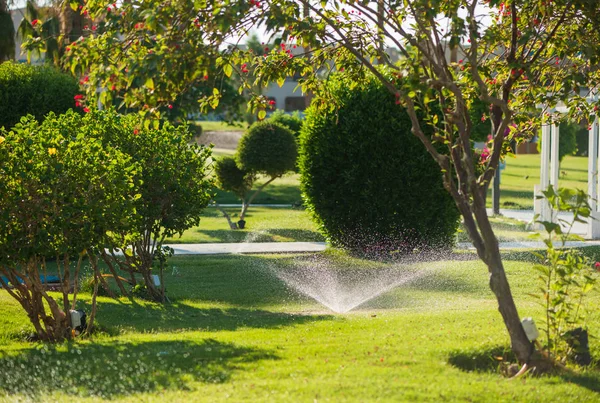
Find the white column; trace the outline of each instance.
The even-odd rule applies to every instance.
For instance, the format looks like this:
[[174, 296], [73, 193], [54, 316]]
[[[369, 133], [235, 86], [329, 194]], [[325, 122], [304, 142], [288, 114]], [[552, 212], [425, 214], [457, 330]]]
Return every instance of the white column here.
[[589, 136], [588, 159], [588, 191], [589, 201], [592, 211], [597, 211], [598, 181], [598, 148], [597, 117], [594, 122], [590, 124]]
[[541, 182], [541, 190], [545, 190], [550, 183], [549, 178], [549, 172], [550, 168], [549, 164], [550, 136], [550, 126], [546, 124], [542, 125], [541, 142], [542, 149], [541, 150], [541, 176], [540, 174]]
[[[547, 124], [542, 124], [541, 133], [539, 141], [541, 141], [541, 147], [540, 184], [535, 186], [534, 187], [534, 214], [539, 215], [538, 220], [543, 221], [550, 221], [551, 219], [550, 208], [545, 198], [538, 199], [537, 196], [542, 196], [542, 191], [545, 191], [548, 187], [550, 183], [550, 179], [549, 175], [550, 171], [550, 154], [551, 140], [550, 131], [551, 127]], [[534, 225], [534, 228], [541, 229], [540, 225]]]
[[588, 222], [587, 239], [600, 239], [600, 215], [598, 212], [598, 190], [600, 183], [600, 178], [598, 174], [599, 170], [599, 157], [600, 149], [598, 116], [590, 125], [589, 136], [588, 161], [588, 192], [589, 202], [591, 209], [591, 216]]
[[555, 191], [558, 190], [559, 168], [559, 127], [553, 123], [552, 127], [551, 142], [551, 156], [550, 154], [551, 162], [551, 169], [550, 184], [554, 187]]

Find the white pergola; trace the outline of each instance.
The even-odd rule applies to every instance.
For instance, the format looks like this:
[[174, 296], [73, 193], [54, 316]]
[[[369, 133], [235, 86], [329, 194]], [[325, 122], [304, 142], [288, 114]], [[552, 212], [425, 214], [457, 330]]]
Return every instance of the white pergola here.
[[[600, 214], [598, 198], [600, 184], [599, 169], [600, 139], [599, 141], [600, 130], [598, 116], [590, 123], [589, 136], [588, 165], [588, 191], [589, 203], [592, 211], [591, 218], [588, 222], [586, 238], [591, 239], [600, 239]], [[558, 189], [559, 169], [559, 160], [558, 156], [559, 140], [559, 129], [558, 125], [550, 124], [542, 125], [541, 132], [541, 167], [540, 184], [534, 186], [534, 197], [542, 195], [541, 191], [547, 189], [550, 184], [554, 189]], [[545, 199], [540, 199], [534, 198], [534, 213], [539, 215], [539, 220], [556, 222], [556, 214], [552, 215], [552, 211], [549, 205]], [[559, 106], [553, 111], [562, 112], [567, 112], [565, 106]]]

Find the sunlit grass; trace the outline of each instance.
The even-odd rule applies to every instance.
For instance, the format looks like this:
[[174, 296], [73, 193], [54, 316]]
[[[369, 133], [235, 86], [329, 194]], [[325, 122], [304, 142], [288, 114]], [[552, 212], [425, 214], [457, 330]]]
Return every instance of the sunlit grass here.
[[194, 123], [202, 126], [203, 131], [244, 131], [248, 124], [241, 122], [230, 124], [226, 122], [220, 121], [198, 121]]
[[[514, 158], [506, 157], [506, 169], [501, 172], [501, 194], [500, 198], [501, 208], [518, 209], [533, 209], [533, 197], [534, 185], [540, 184], [540, 165], [541, 163], [539, 154], [521, 154]], [[588, 157], [566, 156], [560, 165], [559, 186], [564, 187], [576, 188], [587, 190], [587, 171]], [[491, 207], [491, 189], [487, 199], [488, 207]]]
[[[313, 301], [286, 288], [271, 272], [294, 262], [294, 255], [175, 257], [166, 275], [167, 292], [172, 303], [162, 306], [142, 301], [134, 303], [100, 298], [98, 322], [103, 332], [88, 340], [53, 347], [21, 340], [29, 325], [18, 304], [0, 290], [0, 399], [43, 401], [225, 401], [432, 401], [595, 401], [600, 390], [600, 372], [594, 368], [582, 373], [508, 381], [497, 374], [495, 356], [510, 357], [506, 332], [487, 284], [488, 276], [485, 267], [469, 253], [459, 259], [417, 263], [410, 269], [428, 272], [420, 280], [385, 294], [346, 315], [332, 314]], [[505, 256], [505, 266], [521, 315], [539, 318], [541, 311], [534, 298], [526, 295], [536, 290], [536, 279], [525, 252]], [[386, 266], [382, 263], [366, 262], [335, 252], [323, 254], [340, 268], [364, 267], [368, 272]], [[600, 335], [599, 296], [594, 294], [588, 324], [592, 335]], [[600, 355], [599, 341], [592, 339], [592, 355]], [[89, 310], [89, 296], [83, 294], [81, 307]], [[586, 253], [598, 254], [597, 248]]]

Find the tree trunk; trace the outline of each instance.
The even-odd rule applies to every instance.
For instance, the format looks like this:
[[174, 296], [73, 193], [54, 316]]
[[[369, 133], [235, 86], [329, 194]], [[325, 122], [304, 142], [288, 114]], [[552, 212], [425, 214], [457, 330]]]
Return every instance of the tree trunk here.
[[523, 328], [503, 265], [498, 243], [497, 239], [494, 234], [486, 212], [484, 207], [480, 207], [476, 213], [477, 222], [483, 239], [483, 246], [482, 250], [477, 250], [479, 255], [487, 266], [490, 275], [489, 280], [489, 285], [497, 300], [498, 304], [498, 309], [503, 319], [505, 325], [508, 331], [511, 342], [511, 348], [521, 363], [528, 363], [530, 360], [534, 351], [533, 343], [529, 341]]
[[230, 215], [222, 208], [217, 204], [216, 207], [223, 215], [224, 219], [225, 217], [231, 230], [237, 230], [238, 228], [237, 224], [232, 221]]
[[0, 0], [0, 64], [4, 61], [14, 59], [15, 55], [15, 30], [10, 12], [8, 8], [8, 4], [6, 0]]
[[69, 45], [83, 35], [84, 17], [79, 10], [75, 11], [71, 8], [69, 1], [63, 1], [60, 5], [60, 13], [59, 17], [60, 21], [60, 31], [63, 38], [63, 47]]

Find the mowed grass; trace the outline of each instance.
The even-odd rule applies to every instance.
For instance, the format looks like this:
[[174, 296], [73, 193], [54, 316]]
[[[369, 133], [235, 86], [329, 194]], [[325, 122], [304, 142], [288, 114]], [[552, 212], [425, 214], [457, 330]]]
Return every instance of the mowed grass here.
[[[539, 154], [521, 154], [514, 158], [506, 157], [506, 167], [501, 173], [501, 193], [500, 200], [501, 208], [516, 209], [533, 209], [533, 200], [534, 185], [540, 184], [540, 167], [541, 163]], [[587, 192], [588, 162], [588, 157], [566, 156], [560, 165], [559, 178], [559, 187], [579, 188]], [[491, 207], [491, 188], [487, 199], [488, 207]]]
[[[299, 174], [289, 174], [275, 180], [264, 188], [253, 201], [254, 204], [279, 204], [302, 205], [302, 198], [299, 185]], [[240, 199], [232, 193], [216, 189], [216, 195], [215, 200], [221, 204], [237, 204], [241, 203]], [[268, 179], [260, 176], [254, 185], [253, 190], [255, 190]]]
[[[310, 299], [289, 290], [273, 273], [299, 261], [296, 255], [174, 257], [165, 279], [171, 303], [163, 306], [141, 301], [134, 303], [100, 298], [98, 322], [104, 332], [89, 340], [50, 346], [21, 340], [30, 325], [16, 303], [0, 290], [0, 399], [8, 401], [175, 401], [275, 401], [298, 402], [329, 401], [472, 401], [483, 402], [564, 401], [599, 401], [600, 377], [597, 360], [592, 368], [558, 375], [507, 380], [497, 373], [497, 355], [509, 360], [508, 338], [487, 283], [487, 271], [480, 262], [465, 254], [460, 261], [447, 260], [403, 266], [408, 272], [423, 274], [418, 280], [393, 290], [344, 315], [330, 313]], [[536, 291], [535, 276], [524, 252], [505, 257], [506, 269], [522, 316], [540, 317], [541, 309], [527, 293]], [[323, 259], [340, 270], [356, 268], [373, 273], [386, 265], [348, 258], [343, 254], [328, 252], [317, 259], [323, 268]], [[599, 295], [593, 294], [588, 325], [592, 335], [600, 334]], [[591, 339], [592, 355], [600, 356], [598, 339]], [[301, 257], [307, 268], [316, 257]], [[82, 294], [82, 307], [88, 308], [89, 296]], [[588, 250], [588, 254], [597, 255], [600, 249]]]
[[247, 128], [247, 124], [242, 122], [238, 123], [228, 124], [227, 122], [219, 121], [196, 121], [195, 124], [200, 125], [205, 132], [208, 131], [218, 132], [225, 131], [243, 131]]
[[[184, 232], [181, 237], [177, 235], [166, 240], [167, 243], [226, 243], [249, 242], [323, 242], [325, 239], [310, 216], [309, 212], [301, 207], [289, 208], [283, 207], [251, 206], [246, 216], [246, 228], [242, 230], [231, 230], [226, 220], [220, 211], [213, 207], [207, 208], [204, 213], [199, 226], [194, 227]], [[535, 233], [527, 230], [527, 223], [504, 217], [490, 217], [496, 235], [501, 242], [520, 241], [532, 241]], [[457, 234], [456, 242], [469, 242], [468, 234], [461, 225]], [[239, 218], [240, 207], [226, 207], [225, 210], [232, 216], [232, 220], [236, 222]]]
[[[168, 243], [221, 243], [244, 242], [319, 242], [324, 241], [324, 237], [318, 232], [317, 227], [311, 219], [308, 212], [302, 208], [286, 208], [250, 206], [246, 218], [246, 228], [242, 230], [231, 230], [226, 220], [216, 208], [207, 208], [204, 213], [199, 226], [191, 228], [183, 233], [181, 237], [176, 236], [167, 240]], [[224, 208], [232, 217], [232, 221], [238, 221], [241, 208], [228, 207]]]
[[[199, 226], [194, 227], [184, 232], [181, 237], [177, 235], [166, 240], [167, 243], [226, 243], [249, 242], [322, 242], [326, 239], [319, 231], [308, 211], [301, 207], [284, 207], [250, 206], [246, 218], [246, 227], [242, 230], [231, 230], [226, 220], [220, 211], [213, 207], [206, 208]], [[535, 236], [536, 232], [529, 231], [525, 222], [500, 216], [490, 218], [494, 231], [500, 242], [523, 241], [531, 241], [536, 240]], [[468, 235], [461, 224], [456, 237], [456, 242], [470, 242]], [[226, 207], [225, 209], [231, 216], [233, 221], [238, 221], [241, 207]]]

